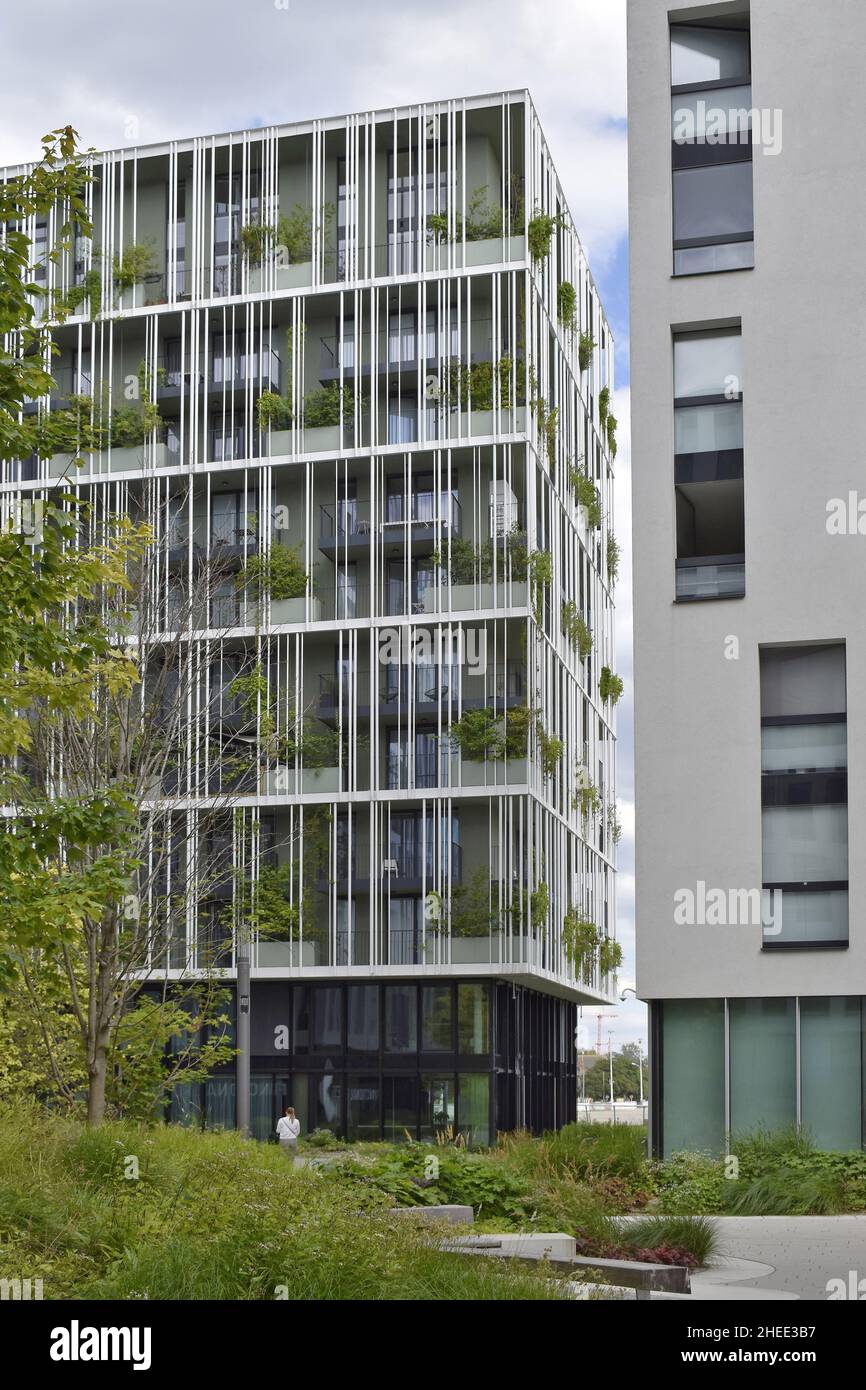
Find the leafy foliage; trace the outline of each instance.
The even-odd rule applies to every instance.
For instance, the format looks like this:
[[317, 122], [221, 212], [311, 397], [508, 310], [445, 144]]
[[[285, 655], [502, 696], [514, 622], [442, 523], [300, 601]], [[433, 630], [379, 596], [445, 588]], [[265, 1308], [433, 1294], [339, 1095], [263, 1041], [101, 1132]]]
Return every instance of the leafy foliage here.
[[579, 338], [578, 351], [578, 363], [581, 372], [587, 371], [591, 363], [594, 350], [597, 345], [594, 339], [588, 334], [581, 333]]
[[550, 215], [537, 208], [528, 223], [527, 234], [527, 243], [531, 258], [534, 264], [538, 265], [550, 255], [552, 238], [555, 231], [565, 227], [565, 220], [561, 214]]
[[601, 700], [606, 704], [609, 700], [612, 705], [616, 705], [623, 692], [624, 686], [622, 678], [612, 672], [610, 668], [606, 666], [602, 668], [599, 680], [599, 693]]
[[574, 331], [577, 303], [577, 293], [573, 283], [564, 280], [559, 284], [557, 296], [557, 314], [560, 325], [568, 331]]
[[588, 627], [575, 601], [568, 600], [563, 603], [561, 613], [561, 622], [562, 630], [570, 644], [578, 653], [581, 660], [585, 660], [591, 653], [593, 645], [593, 639]]
[[309, 577], [298, 551], [277, 543], [272, 543], [268, 550], [259, 550], [248, 559], [238, 577], [239, 586], [250, 585], [259, 598], [267, 594], [272, 600], [279, 601], [304, 597], [308, 589]]

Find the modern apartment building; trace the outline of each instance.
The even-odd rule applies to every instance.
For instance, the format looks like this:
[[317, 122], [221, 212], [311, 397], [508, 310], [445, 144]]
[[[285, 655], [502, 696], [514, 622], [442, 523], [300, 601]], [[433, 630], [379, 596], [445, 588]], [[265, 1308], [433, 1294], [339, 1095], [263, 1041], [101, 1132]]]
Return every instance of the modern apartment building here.
[[[250, 938], [251, 985], [239, 1000], [251, 1040], [244, 1064], [174, 1094], [172, 1116], [231, 1126], [248, 1065], [252, 1132], [266, 1138], [288, 1102], [307, 1129], [326, 1127], [354, 1138], [429, 1136], [450, 1126], [484, 1143], [496, 1129], [557, 1127], [575, 1116], [577, 1007], [610, 998], [617, 961], [613, 899], [615, 848], [612, 469], [613, 341], [528, 92], [520, 91], [109, 152], [93, 158], [92, 237], [39, 272], [46, 288], [77, 286], [78, 310], [56, 331], [55, 390], [34, 412], [92, 405], [108, 423], [107, 441], [76, 470], [67, 456], [20, 461], [2, 480], [4, 499], [44, 497], [62, 478], [100, 514], [122, 511], [151, 523], [158, 568], [132, 640], [153, 652], [180, 630], [187, 719], [171, 770], [152, 791], [169, 848], [162, 883], [169, 906], [147, 977], [184, 984], [216, 966], [234, 991], [240, 943]], [[48, 225], [30, 228], [36, 241], [53, 238]]]
[[666, 0], [629, 0], [629, 54], [636, 749], [637, 993], [650, 1003], [652, 1042], [652, 1143], [662, 1153], [691, 1148], [721, 1151], [745, 1131], [801, 1124], [825, 1148], [859, 1148], [863, 1142], [866, 943], [856, 909], [864, 901], [866, 862], [858, 852], [860, 802], [847, 794], [864, 756], [862, 598], [866, 556], [856, 494], [863, 480], [858, 406], [866, 363], [862, 321], [866, 267], [851, 245], [866, 210], [866, 162], [854, 112], [866, 37], [866, 12], [850, 0], [817, 7], [802, 0], [670, 5]]

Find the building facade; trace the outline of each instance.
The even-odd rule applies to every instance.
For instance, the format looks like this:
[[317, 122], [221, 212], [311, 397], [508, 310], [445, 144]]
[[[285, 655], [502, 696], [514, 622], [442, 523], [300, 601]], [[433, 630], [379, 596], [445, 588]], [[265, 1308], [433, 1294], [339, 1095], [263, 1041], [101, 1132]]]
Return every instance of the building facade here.
[[801, 0], [671, 5], [663, 0], [630, 0], [629, 61], [636, 748], [637, 983], [651, 1010], [653, 1148], [666, 1154], [687, 1148], [734, 1152], [738, 1133], [800, 1124], [822, 1148], [860, 1148], [863, 1141], [866, 942], [858, 926], [866, 863], [858, 852], [859, 802], [848, 795], [864, 752], [862, 596], [865, 566], [856, 492], [861, 484], [858, 408], [837, 410], [829, 432], [822, 402], [858, 401], [865, 364], [861, 322], [866, 270], [849, 245], [864, 212], [864, 155], [853, 117], [859, 60], [866, 45], [866, 13], [848, 0], [817, 8]]
[[[7, 504], [66, 484], [100, 513], [127, 513], [151, 524], [156, 565], [131, 633], [144, 662], [181, 634], [167, 703], [184, 691], [183, 733], [148, 804], [158, 806], [165, 862], [156, 880], [165, 908], [145, 980], [184, 984], [215, 968], [234, 995], [239, 945], [250, 952], [251, 982], [239, 1005], [249, 1018], [251, 1129], [266, 1138], [286, 1102], [295, 1105], [305, 1130], [323, 1126], [355, 1138], [430, 1136], [451, 1126], [485, 1143], [497, 1129], [558, 1126], [575, 1116], [577, 1006], [610, 997], [617, 960], [613, 898], [615, 847], [612, 464], [613, 343], [529, 94], [517, 92], [125, 150], [95, 157], [89, 195], [95, 234], [39, 272], [45, 289], [76, 287], [77, 311], [56, 331], [55, 392], [32, 410], [91, 408], [107, 422], [106, 445], [83, 458], [22, 459], [2, 481]], [[231, 1126], [237, 1110], [235, 1067], [174, 1095], [172, 1114]], [[30, 229], [37, 242], [54, 238], [49, 225]]]

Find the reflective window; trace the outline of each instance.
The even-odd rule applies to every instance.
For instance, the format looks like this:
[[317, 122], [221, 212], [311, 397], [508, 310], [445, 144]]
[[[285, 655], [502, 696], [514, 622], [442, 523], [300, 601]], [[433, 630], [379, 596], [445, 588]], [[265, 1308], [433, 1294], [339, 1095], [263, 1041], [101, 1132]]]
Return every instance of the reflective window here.
[[662, 1009], [662, 1137], [665, 1156], [688, 1149], [722, 1153], [724, 1146], [725, 1116], [724, 1000], [665, 1000]]
[[861, 1146], [861, 1002], [859, 998], [836, 997], [832, 998], [801, 998], [800, 1010], [801, 1121], [811, 1140], [820, 1147], [837, 1150], [859, 1150]]
[[480, 1074], [461, 1074], [458, 1078], [458, 1129], [472, 1147], [487, 1146], [490, 1142], [490, 1080], [486, 1073]]
[[453, 1051], [452, 989], [450, 985], [444, 986], [424, 986], [422, 993], [423, 997], [422, 1012], [422, 1051]]
[[385, 986], [385, 1026], [384, 1047], [386, 1052], [395, 1053], [412, 1053], [417, 1051], [417, 988], [412, 985]]
[[342, 1046], [342, 992], [339, 986], [316, 986], [313, 991], [313, 1051], [340, 1051]]
[[415, 1138], [418, 1124], [419, 1089], [417, 1075], [384, 1077], [383, 1081], [383, 1116], [384, 1124], [383, 1133], [385, 1141], [396, 1142], [404, 1141], [408, 1133], [410, 1138]]
[[846, 706], [845, 647], [839, 643], [823, 646], [764, 648], [761, 652], [761, 717], [777, 717], [845, 713]]
[[752, 166], [749, 160], [673, 170], [673, 234], [675, 245], [703, 238], [712, 238], [718, 242], [725, 242], [729, 237], [751, 234], [753, 229]]
[[726, 450], [738, 450], [743, 448], [743, 428], [742, 403], [738, 401], [717, 405], [693, 406], [677, 409], [675, 413], [675, 454], [685, 454]]
[[489, 1051], [488, 1013], [489, 1001], [488, 987], [483, 984], [458, 984], [458, 1052], [465, 1055], [483, 1055]]
[[428, 1076], [421, 1077], [421, 1119], [420, 1136], [422, 1140], [431, 1140], [440, 1134], [444, 1135], [449, 1129], [453, 1130], [455, 1123], [455, 1079], [452, 1075], [440, 1076]]
[[729, 395], [742, 390], [742, 342], [740, 329], [726, 329], [677, 335], [674, 340], [674, 395], [677, 400], [692, 397]]
[[736, 1137], [759, 1129], [776, 1130], [788, 1128], [796, 1123], [795, 1000], [790, 998], [732, 999], [729, 1004], [730, 1056], [730, 1110], [732, 1135]]
[[378, 1141], [380, 1136], [380, 1099], [379, 1080], [377, 1076], [363, 1076], [349, 1075], [347, 1079], [347, 1132], [349, 1141]]
[[358, 1052], [379, 1052], [379, 988], [375, 985], [368, 986], [348, 986], [348, 1050]]
[[748, 31], [723, 28], [681, 25], [672, 25], [671, 30], [671, 81], [674, 86], [696, 84], [742, 78], [750, 76], [750, 37]]
[[314, 1091], [313, 1128], [329, 1129], [336, 1134], [342, 1127], [342, 1107], [344, 1088], [344, 1078], [342, 1074], [335, 1074], [328, 1067], [321, 1076], [314, 1078]]

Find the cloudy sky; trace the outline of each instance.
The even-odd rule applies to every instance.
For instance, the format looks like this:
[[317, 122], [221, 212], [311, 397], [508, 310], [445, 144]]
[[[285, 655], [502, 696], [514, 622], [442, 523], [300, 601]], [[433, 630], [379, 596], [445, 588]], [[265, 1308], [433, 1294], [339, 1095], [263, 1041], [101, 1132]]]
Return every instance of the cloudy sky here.
[[[388, 0], [148, 0], [137, 6], [110, 0], [27, 0], [27, 5], [4, 5], [0, 22], [0, 50], [6, 57], [0, 101], [0, 165], [26, 161], [38, 154], [40, 135], [49, 128], [72, 123], [86, 145], [109, 148], [513, 88], [530, 88], [606, 307], [618, 346], [616, 414], [620, 422], [615, 528], [626, 560], [618, 587], [618, 670], [626, 680], [626, 695], [619, 707], [619, 794], [624, 833], [619, 855], [618, 930], [627, 955], [620, 983], [633, 984], [633, 845], [628, 382], [625, 0]], [[614, 1046], [646, 1035], [645, 1011], [630, 998], [604, 1026], [614, 1031]], [[595, 1037], [595, 1017], [587, 1017], [587, 1032]]]

